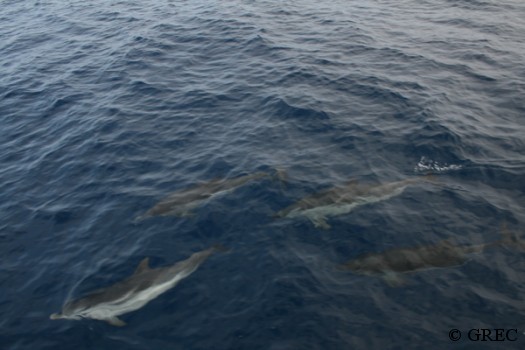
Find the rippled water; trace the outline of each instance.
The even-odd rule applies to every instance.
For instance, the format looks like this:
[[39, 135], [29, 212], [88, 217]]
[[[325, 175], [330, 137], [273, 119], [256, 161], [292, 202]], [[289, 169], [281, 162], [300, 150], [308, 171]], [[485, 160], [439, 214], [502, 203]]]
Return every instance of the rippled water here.
[[[393, 288], [379, 278], [339, 270], [337, 266], [364, 253], [435, 243], [445, 238], [461, 246], [498, 240], [503, 225], [523, 236], [525, 192], [525, 5], [521, 0], [433, 1], [175, 1], [0, 1], [0, 254], [0, 344], [7, 349], [255, 349], [449, 348], [449, 331], [455, 327], [464, 333], [458, 345], [464, 348], [523, 348], [525, 341], [524, 251], [505, 245], [474, 255], [462, 266], [426, 270], [407, 275], [407, 284]], [[129, 325], [120, 329], [99, 321], [48, 320], [67, 300], [128, 277], [144, 257], [150, 257], [152, 266], [167, 266], [217, 242], [233, 249], [230, 253], [213, 255], [191, 276], [138, 311], [121, 316]], [[423, 175], [433, 173], [433, 182], [410, 186], [399, 195], [329, 219], [331, 230], [318, 229], [306, 219], [275, 219], [273, 214], [306, 195], [355, 179], [362, 183], [385, 183]], [[156, 217], [136, 223], [132, 220], [170, 193], [213, 178], [227, 178], [277, 169], [287, 172], [286, 184], [270, 179], [255, 180], [196, 209], [193, 217]], [[501, 343], [469, 341], [467, 331], [473, 328], [518, 328], [518, 341]]]

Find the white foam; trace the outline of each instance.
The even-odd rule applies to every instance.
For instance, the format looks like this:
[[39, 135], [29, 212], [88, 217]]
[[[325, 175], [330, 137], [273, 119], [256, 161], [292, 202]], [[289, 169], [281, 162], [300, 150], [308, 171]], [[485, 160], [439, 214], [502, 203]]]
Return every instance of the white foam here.
[[417, 173], [430, 173], [428, 172], [436, 173], [440, 173], [452, 171], [456, 171], [462, 169], [462, 165], [452, 164], [440, 164], [439, 162], [429, 159], [424, 156], [422, 156], [420, 160], [413, 170]]

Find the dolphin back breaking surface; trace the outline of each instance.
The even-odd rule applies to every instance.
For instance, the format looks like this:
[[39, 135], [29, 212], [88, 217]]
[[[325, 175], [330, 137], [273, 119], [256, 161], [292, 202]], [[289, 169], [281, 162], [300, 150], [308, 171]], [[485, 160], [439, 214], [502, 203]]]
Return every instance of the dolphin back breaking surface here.
[[335, 186], [329, 189], [308, 196], [280, 211], [275, 216], [285, 218], [291, 218], [304, 217], [308, 219], [317, 227], [326, 229], [331, 228], [326, 219], [330, 217], [345, 214], [360, 206], [386, 200], [402, 193], [408, 185], [419, 183], [430, 179], [427, 177], [417, 177], [383, 184], [373, 185], [360, 184], [357, 180], [353, 179], [342, 185]]
[[404, 283], [401, 273], [408, 273], [426, 269], [458, 266], [466, 262], [469, 258], [469, 254], [482, 252], [486, 249], [504, 244], [506, 245], [515, 244], [519, 239], [503, 232], [501, 239], [492, 242], [474, 245], [470, 245], [460, 246], [452, 244], [449, 240], [444, 240], [436, 244], [412, 247], [391, 249], [380, 253], [370, 253], [359, 256], [341, 265], [340, 268], [352, 271], [359, 274], [381, 276], [389, 284], [393, 286], [398, 286]]
[[245, 175], [230, 179], [215, 179], [200, 183], [188, 188], [172, 193], [163, 199], [143, 214], [135, 218], [136, 222], [155, 216], [177, 216], [184, 217], [193, 215], [192, 211], [210, 199], [228, 193], [245, 184], [251, 181], [265, 177], [269, 177], [270, 174], [263, 172], [259, 172], [251, 174]]
[[82, 298], [64, 303], [62, 312], [50, 315], [50, 319], [68, 319], [79, 320], [83, 318], [88, 318], [105, 321], [116, 326], [122, 326], [126, 324], [117, 316], [139, 309], [163, 293], [174, 287], [178, 282], [192, 273], [214, 252], [225, 250], [219, 246], [214, 246], [205, 250], [192, 254], [188, 259], [178, 262], [171, 266], [158, 268], [149, 268], [149, 257], [142, 260], [133, 275], [124, 280], [106, 288], [100, 289], [89, 294]]

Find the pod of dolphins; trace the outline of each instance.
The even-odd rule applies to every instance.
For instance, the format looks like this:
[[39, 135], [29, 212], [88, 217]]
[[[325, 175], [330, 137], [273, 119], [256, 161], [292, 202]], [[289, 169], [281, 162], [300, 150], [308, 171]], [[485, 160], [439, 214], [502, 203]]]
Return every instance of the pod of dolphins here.
[[[50, 315], [51, 320], [62, 319], [79, 320], [85, 318], [105, 321], [114, 326], [124, 326], [125, 322], [118, 316], [137, 310], [172, 288], [195, 271], [209, 257], [216, 252], [227, 251], [223, 246], [216, 245], [207, 249], [193, 253], [190, 257], [171, 266], [156, 268], [150, 268], [148, 258], [143, 259], [131, 276], [108, 287], [97, 290], [75, 300], [66, 301], [61, 312]], [[433, 268], [457, 266], [466, 262], [469, 254], [484, 252], [485, 249], [505, 244], [525, 249], [525, 242], [502, 227], [502, 238], [494, 242], [467, 246], [457, 246], [446, 240], [430, 245], [391, 249], [379, 253], [365, 254], [337, 266], [343, 270], [349, 270], [358, 274], [382, 277], [390, 286], [401, 286], [404, 282], [402, 274]], [[400, 194], [409, 186], [424, 183], [437, 183], [429, 176], [423, 176], [377, 185], [363, 185], [354, 180], [305, 197], [276, 213], [274, 217], [291, 219], [302, 218], [308, 219], [316, 227], [329, 230], [328, 218], [348, 213], [358, 207], [389, 199]], [[231, 179], [214, 179], [170, 194], [144, 213], [135, 218], [135, 222], [158, 216], [176, 216], [183, 217], [195, 215], [192, 211], [214, 198], [225, 195], [252, 181], [268, 177], [284, 181], [285, 175], [282, 170], [276, 170], [275, 175], [262, 172], [242, 176]]]

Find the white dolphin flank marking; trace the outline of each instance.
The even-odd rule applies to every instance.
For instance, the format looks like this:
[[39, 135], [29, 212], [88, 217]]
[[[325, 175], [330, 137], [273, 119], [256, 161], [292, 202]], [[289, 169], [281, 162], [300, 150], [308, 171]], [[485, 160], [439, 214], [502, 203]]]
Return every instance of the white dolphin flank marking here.
[[87, 318], [106, 321], [114, 326], [122, 326], [126, 324], [117, 316], [137, 310], [178, 284], [178, 282], [191, 274], [212, 254], [216, 251], [225, 249], [219, 246], [215, 246], [193, 254], [187, 259], [167, 267], [153, 269], [149, 267], [149, 259], [147, 258], [141, 261], [134, 274], [126, 279], [111, 286], [93, 292], [82, 298], [65, 303], [61, 313], [51, 314], [50, 319], [71, 319], [76, 320]]

